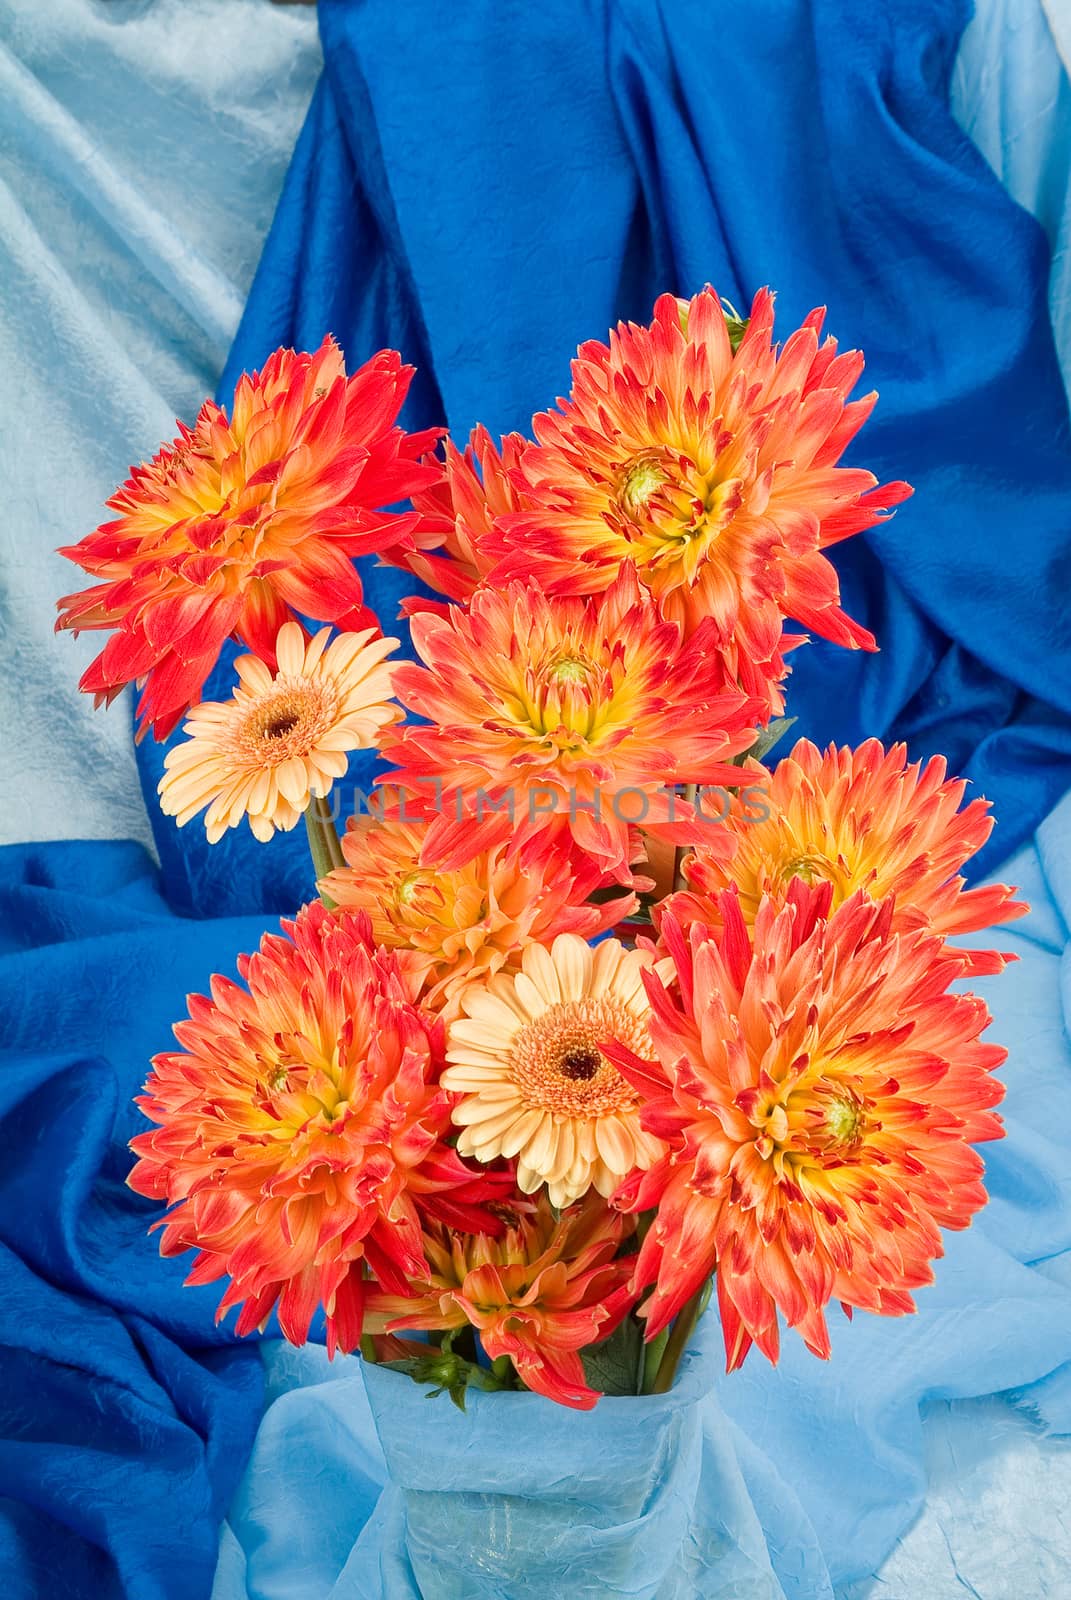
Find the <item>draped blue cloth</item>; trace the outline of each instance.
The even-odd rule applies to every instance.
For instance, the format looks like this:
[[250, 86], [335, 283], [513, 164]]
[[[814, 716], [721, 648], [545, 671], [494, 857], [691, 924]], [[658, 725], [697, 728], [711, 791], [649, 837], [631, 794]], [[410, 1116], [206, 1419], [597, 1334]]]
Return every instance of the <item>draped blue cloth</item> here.
[[187, 1263], [160, 1260], [147, 1232], [159, 1209], [126, 1189], [129, 1138], [145, 1124], [131, 1100], [193, 989], [203, 990], [211, 970], [232, 970], [236, 951], [256, 943], [263, 919], [178, 920], [164, 898], [151, 861], [137, 844], [73, 843], [8, 847], [0, 855], [0, 1110], [5, 1141], [0, 1186], [0, 1571], [13, 1600], [185, 1600], [208, 1593], [217, 1557], [218, 1531], [260, 1418], [263, 1381], [257, 1350], [214, 1326], [216, 1290], [182, 1288]]
[[[1023, 961], [986, 988], [1009, 1059], [1008, 1140], [985, 1150], [993, 1205], [949, 1253], [910, 1324], [860, 1317], [835, 1329], [833, 1362], [823, 1367], [791, 1340], [776, 1372], [757, 1360], [717, 1387], [737, 1459], [786, 1600], [830, 1600], [875, 1571], [923, 1500], [923, 1405], [931, 1438], [946, 1401], [1013, 1390], [1039, 1430], [1071, 1431], [1071, 1200], [1062, 1132], [1071, 1122], [1062, 958], [1071, 914], [1071, 812], [1057, 803], [1071, 780], [1071, 617], [1066, 604], [1070, 470], [1066, 405], [1044, 308], [1045, 246], [1038, 226], [1012, 203], [948, 112], [948, 78], [967, 10], [946, 0], [893, 0], [868, 12], [843, 0], [623, 0], [517, 5], [320, 1], [326, 72], [314, 99], [220, 394], [279, 342], [309, 347], [333, 330], [352, 365], [391, 343], [419, 366], [406, 421], [517, 429], [567, 387], [570, 354], [622, 315], [644, 320], [661, 289], [690, 293], [709, 280], [740, 307], [763, 282], [776, 286], [784, 331], [820, 302], [844, 345], [864, 344], [881, 404], [849, 458], [919, 490], [890, 524], [837, 550], [847, 608], [880, 636], [878, 658], [813, 644], [795, 655], [790, 707], [815, 739], [905, 736], [917, 755], [940, 749], [994, 801], [1000, 822], [986, 858], [1036, 901], [1034, 917], [1001, 938]], [[258, 847], [242, 832], [210, 852], [195, 824], [181, 832], [156, 812], [159, 749], [137, 753], [163, 870], [131, 844], [24, 846], [0, 854], [0, 1107], [6, 1147], [0, 1170], [0, 1567], [13, 1600], [194, 1600], [211, 1589], [218, 1530], [252, 1444], [263, 1402], [260, 1352], [214, 1327], [215, 1289], [182, 1289], [187, 1262], [161, 1262], [145, 1233], [155, 1209], [125, 1189], [126, 1141], [142, 1122], [130, 1102], [186, 999], [312, 890], [301, 833]], [[217, 1600], [381, 1598], [345, 1568], [376, 1508], [383, 1461], [351, 1370], [267, 1344], [270, 1406], [234, 1504], [216, 1579]], [[367, 593], [387, 625], [408, 579], [368, 565]], [[227, 662], [212, 689], [230, 692]], [[957, 1572], [981, 1557], [957, 1550]]]

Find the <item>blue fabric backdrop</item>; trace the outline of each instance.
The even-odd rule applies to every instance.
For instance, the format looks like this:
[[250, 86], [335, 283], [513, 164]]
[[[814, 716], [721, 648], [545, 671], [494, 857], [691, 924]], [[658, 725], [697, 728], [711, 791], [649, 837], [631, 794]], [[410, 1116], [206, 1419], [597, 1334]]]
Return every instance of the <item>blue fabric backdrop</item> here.
[[[442, 5], [321, 0], [326, 72], [311, 109], [221, 393], [280, 341], [307, 347], [334, 330], [353, 364], [388, 342], [420, 366], [408, 420], [512, 429], [565, 388], [572, 349], [620, 316], [645, 317], [659, 289], [689, 293], [708, 279], [739, 305], [764, 281], [776, 285], [785, 330], [819, 302], [845, 345], [863, 343], [882, 402], [855, 455], [883, 476], [912, 478], [919, 493], [888, 527], [841, 550], [847, 604], [883, 641], [877, 659], [811, 646], [797, 655], [791, 707], [815, 738], [904, 733], [920, 755], [940, 748], [997, 803], [991, 864], [1022, 844], [1014, 869], [1041, 910], [1009, 939], [1025, 959], [992, 990], [998, 1037], [1011, 1046], [1008, 1142], [987, 1152], [994, 1203], [978, 1227], [959, 1239], [913, 1324], [858, 1320], [841, 1328], [829, 1368], [792, 1349], [776, 1373], [753, 1362], [721, 1392], [785, 1595], [814, 1600], [874, 1570], [922, 1499], [919, 1401], [1045, 1382], [1029, 1400], [1050, 1429], [1069, 1427], [1071, 1197], [1059, 1130], [1071, 1112], [1058, 971], [1071, 911], [1067, 806], [1030, 837], [1071, 781], [1071, 617], [1065, 604], [1071, 476], [1066, 407], [1044, 308], [1045, 247], [1037, 226], [1011, 203], [947, 111], [947, 77], [967, 12], [946, 0], [893, 0], [869, 14], [845, 0], [691, 0]], [[300, 834], [262, 849], [238, 834], [217, 849], [155, 817], [163, 875], [134, 846], [31, 846], [0, 857], [0, 1025], [5, 1159], [0, 1175], [0, 1563], [10, 1595], [175, 1600], [208, 1594], [220, 1521], [261, 1413], [259, 1354], [213, 1329], [214, 1290], [182, 1290], [183, 1262], [161, 1263], [144, 1233], [153, 1209], [123, 1189], [135, 1091], [185, 997], [311, 890]], [[306, 1551], [347, 1552], [329, 1501], [298, 1479], [294, 1458], [341, 1460], [350, 1529], [375, 1501], [376, 1469], [330, 1444], [363, 1435], [345, 1386], [313, 1382], [260, 1437], [220, 1570], [219, 1595], [311, 1595]], [[372, 568], [368, 592], [388, 620], [404, 579]], [[154, 786], [161, 753], [141, 747], [143, 781]]]

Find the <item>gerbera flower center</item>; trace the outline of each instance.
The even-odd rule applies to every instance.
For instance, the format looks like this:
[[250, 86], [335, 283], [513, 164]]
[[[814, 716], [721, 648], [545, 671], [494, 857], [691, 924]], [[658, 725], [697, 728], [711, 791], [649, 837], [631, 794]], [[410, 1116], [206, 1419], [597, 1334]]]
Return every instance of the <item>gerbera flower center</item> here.
[[300, 718], [296, 713], [286, 713], [276, 717], [264, 728], [264, 737], [268, 739], [274, 739], [282, 737], [289, 733], [298, 725]]
[[561, 1071], [564, 1076], [573, 1080], [586, 1081], [595, 1077], [602, 1064], [602, 1057], [596, 1049], [578, 1049], [569, 1052], [562, 1058]]
[[510, 1063], [512, 1076], [528, 1105], [568, 1116], [601, 1116], [637, 1104], [636, 1093], [602, 1052], [601, 1043], [614, 1038], [649, 1060], [653, 1052], [647, 1025], [622, 1003], [603, 997], [588, 997], [551, 1006], [519, 1032], [514, 1042]]
[[272, 692], [257, 700], [235, 730], [234, 753], [259, 767], [280, 764], [295, 755], [306, 755], [313, 749], [319, 736], [330, 726], [337, 712], [338, 694], [329, 680], [302, 679], [278, 681]]

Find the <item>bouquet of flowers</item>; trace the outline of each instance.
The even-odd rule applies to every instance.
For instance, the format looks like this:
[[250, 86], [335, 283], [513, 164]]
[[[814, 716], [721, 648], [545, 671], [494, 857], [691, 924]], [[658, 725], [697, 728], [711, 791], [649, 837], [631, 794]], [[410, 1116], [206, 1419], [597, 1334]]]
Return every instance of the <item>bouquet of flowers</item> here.
[[[152, 1127], [135, 1139], [131, 1186], [166, 1205], [161, 1252], [197, 1251], [188, 1282], [225, 1281], [219, 1316], [237, 1306], [239, 1335], [277, 1324], [300, 1345], [321, 1315], [329, 1353], [359, 1351], [391, 1396], [445, 1392], [468, 1414], [449, 1427], [492, 1426], [534, 1398], [587, 1410], [603, 1396], [668, 1396], [713, 1290], [729, 1370], [755, 1347], [776, 1362], [782, 1321], [828, 1358], [827, 1306], [904, 1316], [942, 1252], [941, 1228], [963, 1229], [986, 1199], [976, 1144], [999, 1136], [1001, 1047], [983, 1040], [989, 1012], [958, 980], [999, 971], [1006, 957], [954, 941], [1024, 911], [1006, 886], [967, 889], [960, 873], [992, 822], [938, 758], [910, 765], [903, 746], [818, 749], [804, 738], [776, 763], [795, 625], [849, 649], [876, 649], [875, 638], [844, 612], [827, 547], [878, 522], [911, 490], [838, 462], [877, 398], [850, 399], [864, 360], [823, 337], [819, 310], [777, 348], [768, 290], [742, 319], [708, 287], [689, 301], [661, 296], [649, 326], [626, 325], [578, 350], [571, 395], [498, 444], [479, 426], [464, 446], [396, 425], [412, 371], [384, 350], [349, 377], [330, 337], [314, 355], [282, 350], [237, 386], [230, 414], [212, 402], [109, 501], [114, 517], [65, 553], [96, 581], [61, 602], [60, 627], [110, 633], [80, 685], [102, 702], [138, 683], [140, 735], [171, 736], [159, 802], [180, 828], [201, 818], [211, 842], [246, 824], [259, 841], [306, 821], [318, 896], [190, 1004], [138, 1101]], [[422, 581], [405, 608], [415, 659], [402, 663], [365, 600], [354, 558], [373, 554]], [[378, 748], [388, 765], [341, 831], [335, 798], [351, 752]], [[205, 704], [201, 691], [228, 638], [245, 645], [230, 700]]]

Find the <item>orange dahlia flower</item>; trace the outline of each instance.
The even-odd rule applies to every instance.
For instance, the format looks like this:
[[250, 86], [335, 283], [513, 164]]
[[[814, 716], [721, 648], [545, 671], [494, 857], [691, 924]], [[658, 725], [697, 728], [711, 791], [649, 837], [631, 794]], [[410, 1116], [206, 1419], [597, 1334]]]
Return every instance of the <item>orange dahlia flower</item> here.
[[823, 1309], [830, 1300], [889, 1316], [914, 1311], [911, 1291], [932, 1281], [931, 1260], [942, 1255], [941, 1228], [964, 1229], [986, 1200], [982, 1161], [971, 1144], [1001, 1136], [1002, 1124], [992, 1110], [1004, 1091], [991, 1074], [1007, 1053], [979, 1038], [991, 1019], [981, 998], [949, 990], [968, 967], [965, 957], [925, 931], [890, 934], [894, 902], [872, 903], [859, 892], [830, 914], [831, 884], [809, 886], [796, 878], [783, 904], [764, 899], [749, 930], [734, 892], [722, 895], [719, 928], [684, 931], [668, 916], [662, 931], [677, 970], [678, 988], [648, 977], [657, 1063], [610, 1050], [623, 1073], [644, 1096], [643, 1125], [670, 1145], [663, 1161], [625, 1181], [614, 1202], [636, 1212], [658, 1207], [636, 1263], [635, 1287], [655, 1286], [644, 1307], [649, 1338], [663, 1328], [715, 1269], [729, 1370], [741, 1364], [753, 1341], [772, 1362], [779, 1356], [778, 1311], [819, 1357], [831, 1351]]
[[353, 629], [379, 624], [362, 606], [362, 587], [351, 558], [411, 539], [418, 517], [379, 509], [433, 483], [441, 469], [421, 459], [435, 439], [434, 431], [410, 436], [394, 425], [413, 373], [394, 351], [381, 351], [347, 379], [339, 347], [328, 337], [315, 355], [278, 350], [260, 372], [240, 378], [231, 414], [206, 401], [192, 430], [181, 423], [179, 437], [133, 473], [107, 504], [118, 516], [63, 553], [101, 582], [61, 600], [57, 628], [115, 630], [79, 684], [100, 703], [110, 701], [131, 681], [144, 686], [138, 708], [142, 728], [164, 739], [196, 701], [227, 637], [242, 641], [271, 666], [278, 629], [295, 614]]
[[[497, 519], [532, 503], [515, 485], [520, 457], [531, 442], [515, 432], [504, 437], [499, 450], [483, 425], [476, 425], [463, 452], [447, 439], [443, 472], [437, 482], [413, 495], [413, 504], [422, 517], [415, 534], [415, 549], [407, 545], [396, 551], [386, 550], [383, 558], [406, 569], [451, 600], [465, 603], [497, 563], [498, 555], [492, 547]], [[404, 615], [435, 604], [419, 599], [402, 602]]]
[[703, 629], [684, 643], [678, 625], [664, 619], [627, 565], [604, 596], [552, 600], [532, 586], [477, 590], [468, 609], [415, 615], [411, 635], [424, 667], [407, 662], [394, 671], [397, 698], [429, 723], [395, 728], [384, 741], [384, 753], [401, 764], [385, 779], [426, 797], [434, 780], [451, 799], [430, 829], [426, 852], [450, 867], [476, 854], [509, 808], [515, 847], [545, 828], [565, 835], [596, 859], [601, 869], [628, 883], [635, 846], [635, 826], [673, 838], [694, 839], [704, 834], [691, 806], [668, 791], [674, 784], [736, 785], [740, 774], [730, 759], [753, 744], [760, 706], [742, 693], [723, 687]]
[[555, 593], [590, 593], [607, 587], [623, 560], [633, 561], [669, 616], [691, 630], [705, 617], [716, 619], [743, 685], [753, 690], [755, 673], [768, 680], [776, 709], [783, 661], [782, 620], [785, 616], [842, 645], [874, 649], [874, 638], [841, 610], [837, 574], [821, 550], [875, 523], [911, 492], [903, 482], [879, 486], [870, 472], [836, 464], [873, 407], [877, 395], [847, 401], [864, 365], [860, 352], [838, 354], [835, 340], [819, 341], [824, 311], [814, 311], [778, 352], [772, 341], [773, 297], [765, 288], [756, 295], [747, 327], [734, 354], [721, 302], [709, 287], [688, 301], [660, 296], [649, 327], [621, 323], [606, 343], [586, 342], [572, 366], [572, 396], [532, 421], [538, 443], [522, 457], [520, 478], [534, 505], [505, 517], [501, 525], [508, 576], [533, 575]]
[[174, 1207], [162, 1223], [162, 1255], [198, 1250], [187, 1283], [200, 1284], [231, 1276], [218, 1315], [239, 1303], [238, 1334], [261, 1327], [277, 1305], [282, 1332], [294, 1343], [304, 1342], [318, 1304], [326, 1310], [328, 1349], [353, 1350], [361, 1335], [366, 1268], [390, 1291], [404, 1293], [409, 1279], [426, 1271], [421, 1224], [428, 1216], [462, 1228], [494, 1230], [494, 1220], [474, 1200], [499, 1198], [506, 1180], [484, 1170], [477, 1179], [443, 1141], [450, 1126], [450, 1098], [438, 1085], [443, 1049], [443, 1026], [414, 1005], [415, 981], [396, 953], [376, 950], [365, 918], [332, 916], [317, 902], [283, 925], [285, 936], [265, 935], [259, 953], [238, 960], [245, 987], [216, 976], [211, 997], [190, 996], [190, 1018], [174, 1028], [182, 1051], [158, 1055], [139, 1106], [157, 1126], [130, 1141], [138, 1160], [127, 1181], [137, 1191]]
[[[769, 775], [756, 768], [751, 796], [762, 800], [766, 816], [756, 808], [732, 811], [716, 851], [701, 844], [683, 865], [690, 888], [662, 903], [682, 925], [718, 922], [721, 892], [734, 885], [745, 920], [753, 923], [763, 896], [783, 900], [793, 879], [830, 883], [834, 909], [860, 889], [873, 901], [894, 897], [893, 931], [926, 929], [944, 936], [975, 932], [1026, 913], [1027, 905], [1013, 900], [1014, 889], [1000, 884], [966, 890], [960, 868], [988, 839], [993, 823], [985, 799], [975, 798], [961, 810], [966, 781], [947, 779], [943, 757], [909, 765], [903, 743], [886, 750], [873, 738], [855, 749], [830, 747], [823, 753], [805, 739]], [[963, 951], [970, 975], [999, 972], [1008, 958], [993, 951]]]
[[605, 931], [636, 908], [634, 895], [620, 895], [601, 905], [587, 905], [587, 897], [605, 881], [595, 865], [578, 852], [568, 853], [552, 840], [539, 836], [520, 856], [510, 850], [507, 823], [497, 842], [454, 870], [443, 870], [422, 862], [428, 824], [368, 815], [352, 819], [341, 842], [347, 866], [328, 875], [320, 885], [341, 910], [367, 912], [375, 939], [382, 947], [409, 951], [408, 963], [422, 977], [422, 1002], [448, 1019], [458, 1014], [465, 988], [497, 973], [518, 970], [522, 953], [531, 942], [545, 943], [566, 931], [588, 938]]
[[503, 1236], [465, 1235], [432, 1226], [424, 1237], [428, 1268], [409, 1295], [398, 1296], [375, 1289], [369, 1291], [367, 1325], [371, 1331], [414, 1329], [447, 1331], [470, 1324], [478, 1330], [488, 1357], [508, 1356], [527, 1387], [565, 1406], [590, 1410], [601, 1396], [587, 1385], [579, 1352], [611, 1335], [635, 1301], [628, 1285], [634, 1258], [616, 1259], [620, 1246], [632, 1233], [634, 1224], [594, 1195], [556, 1217], [546, 1198], [520, 1213]]

